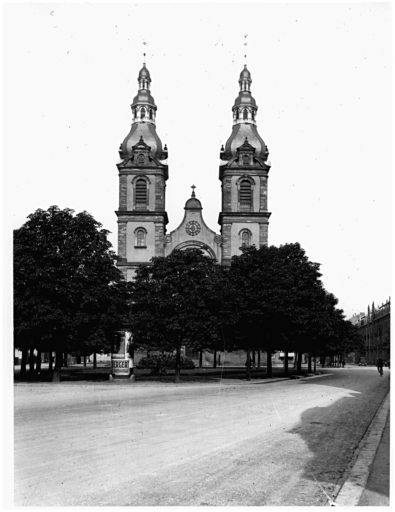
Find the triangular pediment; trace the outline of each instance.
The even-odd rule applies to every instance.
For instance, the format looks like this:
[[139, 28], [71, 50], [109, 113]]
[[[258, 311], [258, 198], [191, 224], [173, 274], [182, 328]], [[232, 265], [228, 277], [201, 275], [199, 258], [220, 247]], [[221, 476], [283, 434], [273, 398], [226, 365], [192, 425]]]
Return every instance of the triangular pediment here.
[[143, 136], [141, 136], [139, 142], [131, 148], [133, 152], [138, 151], [148, 151], [148, 153], [151, 149], [151, 147], [147, 145], [144, 141]]
[[244, 143], [238, 148], [237, 149], [238, 152], [243, 152], [254, 153], [256, 149], [256, 148], [249, 144], [248, 139], [246, 136]]

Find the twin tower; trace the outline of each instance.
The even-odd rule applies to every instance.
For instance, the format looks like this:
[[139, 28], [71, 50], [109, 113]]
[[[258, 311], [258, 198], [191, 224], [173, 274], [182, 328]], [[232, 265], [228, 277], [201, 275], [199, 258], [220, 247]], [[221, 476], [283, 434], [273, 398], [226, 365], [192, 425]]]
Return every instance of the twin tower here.
[[186, 201], [184, 219], [178, 228], [167, 234], [166, 227], [168, 220], [165, 203], [166, 185], [169, 175], [167, 146], [163, 146], [156, 132], [155, 122], [157, 107], [150, 91], [151, 77], [145, 63], [138, 76], [138, 92], [131, 105], [133, 120], [131, 129], [119, 148], [120, 161], [117, 165], [119, 173], [119, 208], [116, 212], [118, 219], [118, 266], [128, 280], [132, 279], [138, 265], [149, 263], [153, 256], [167, 256], [175, 249], [198, 248], [222, 265], [229, 265], [232, 256], [241, 253], [240, 248], [244, 245], [262, 246], [268, 244], [268, 228], [270, 213], [267, 209], [269, 164], [267, 147], [258, 132], [256, 120], [258, 107], [251, 93], [251, 75], [245, 65], [239, 79], [240, 90], [233, 106], [233, 126], [232, 133], [220, 152], [219, 177], [222, 190], [222, 208], [219, 216], [220, 234], [215, 233], [205, 223], [202, 216], [202, 206], [193, 189], [192, 196]]

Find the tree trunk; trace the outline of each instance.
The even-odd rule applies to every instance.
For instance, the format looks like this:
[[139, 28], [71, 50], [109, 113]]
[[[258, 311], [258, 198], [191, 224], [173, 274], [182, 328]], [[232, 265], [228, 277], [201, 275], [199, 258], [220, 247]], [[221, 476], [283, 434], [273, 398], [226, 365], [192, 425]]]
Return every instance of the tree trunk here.
[[25, 375], [26, 373], [26, 367], [28, 354], [28, 350], [27, 349], [23, 349], [22, 352], [21, 366], [20, 375]]
[[312, 364], [311, 366], [312, 361], [312, 357], [310, 353], [308, 355], [308, 373], [312, 373]]
[[53, 368], [53, 354], [52, 350], [49, 354], [49, 371], [52, 372]]
[[322, 356], [321, 361], [322, 368], [324, 368], [325, 364], [325, 359], [327, 358], [323, 357]]
[[64, 353], [63, 356], [63, 366], [67, 367], [68, 365], [67, 357], [67, 353]]
[[253, 350], [252, 353], [252, 367], [255, 368], [256, 366], [256, 357], [255, 350]]
[[199, 352], [199, 369], [201, 370], [203, 366], [203, 352], [201, 349]]
[[174, 382], [177, 384], [181, 383], [180, 382], [180, 352], [181, 352], [179, 343], [178, 345], [177, 343], [176, 355], [175, 374], [175, 378]]
[[83, 359], [84, 363], [84, 367], [88, 366], [87, 365], [86, 358], [86, 354], [84, 354]]
[[284, 353], [284, 374], [287, 375], [289, 374], [288, 359], [288, 350], [286, 349]]
[[297, 354], [297, 373], [300, 374], [302, 373], [302, 352], [299, 351]]
[[34, 349], [32, 348], [30, 348], [29, 355], [29, 373], [32, 374], [34, 373]]
[[216, 368], [217, 366], [217, 351], [214, 351], [213, 356], [213, 368]]
[[221, 366], [221, 352], [219, 352], [218, 359], [218, 365]]
[[316, 373], [316, 356], [314, 356], [314, 373]]
[[258, 357], [258, 369], [262, 368], [261, 367], [261, 351], [259, 350], [257, 351]]
[[37, 354], [36, 369], [36, 373], [39, 374], [40, 374], [41, 370], [41, 350], [39, 349], [37, 349]]
[[96, 352], [94, 352], [93, 357], [93, 368], [96, 369], [97, 367], [97, 356]]
[[268, 378], [272, 378], [273, 377], [272, 368], [271, 351], [269, 348], [267, 351], [267, 376]]
[[295, 350], [294, 354], [294, 358], [293, 367], [295, 369], [297, 366], [298, 353]]
[[55, 383], [59, 383], [60, 381], [61, 369], [63, 361], [63, 353], [61, 349], [56, 350], [55, 366], [52, 378], [52, 382]]
[[246, 367], [246, 377], [247, 381], [251, 381], [251, 363], [250, 350], [251, 349], [247, 348], [247, 352]]

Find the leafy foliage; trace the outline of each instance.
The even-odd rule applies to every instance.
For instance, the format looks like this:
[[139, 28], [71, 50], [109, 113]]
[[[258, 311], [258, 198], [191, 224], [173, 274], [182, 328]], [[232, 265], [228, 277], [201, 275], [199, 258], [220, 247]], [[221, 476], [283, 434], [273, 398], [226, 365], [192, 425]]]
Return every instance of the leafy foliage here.
[[[189, 249], [184, 251], [174, 251], [167, 257], [153, 258], [151, 266], [142, 266], [137, 270], [135, 279], [131, 284], [133, 306], [132, 307], [132, 332], [136, 346], [145, 346], [154, 350], [175, 351], [180, 358], [180, 347], [184, 345], [196, 350], [204, 348], [216, 348], [222, 335], [223, 325], [234, 321], [230, 281], [226, 279], [227, 271], [197, 249]], [[179, 369], [176, 364], [176, 382], [179, 378]]]
[[[295, 351], [299, 353], [306, 352], [316, 355], [331, 350], [342, 350], [352, 345], [345, 345], [345, 334], [355, 341], [355, 337], [346, 325], [342, 311], [336, 309], [337, 299], [325, 290], [320, 279], [320, 264], [309, 261], [305, 252], [298, 243], [279, 246], [263, 246], [258, 249], [254, 247], [242, 248], [242, 255], [232, 257], [230, 273], [236, 295], [235, 302], [237, 304], [239, 321], [233, 330], [233, 334], [240, 346], [246, 350], [248, 355], [250, 349], [261, 350], [271, 353], [275, 350]], [[272, 373], [270, 360], [268, 356], [268, 374]]]
[[119, 270], [115, 267], [116, 257], [107, 238], [108, 232], [87, 212], [75, 214], [71, 209], [60, 210], [57, 206], [52, 206], [46, 211], [40, 209], [28, 216], [28, 221], [20, 228], [14, 231], [14, 304], [15, 346], [22, 349], [31, 346], [50, 351], [57, 351], [57, 357], [61, 352], [84, 351], [109, 351], [109, 345], [113, 331], [117, 329], [128, 314], [128, 286]]

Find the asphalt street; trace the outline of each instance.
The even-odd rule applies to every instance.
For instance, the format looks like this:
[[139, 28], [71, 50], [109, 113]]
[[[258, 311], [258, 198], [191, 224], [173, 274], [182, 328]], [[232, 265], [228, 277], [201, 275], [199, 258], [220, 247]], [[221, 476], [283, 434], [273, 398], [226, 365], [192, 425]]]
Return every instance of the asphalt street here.
[[343, 369], [324, 369], [324, 375], [307, 379], [282, 381], [265, 384], [256, 381], [249, 383], [227, 379], [215, 383], [199, 382], [178, 384], [149, 382], [121, 385], [106, 383], [20, 384], [14, 386], [15, 414], [15, 506], [143, 506], [147, 505], [272, 506], [325, 506], [342, 476], [389, 388], [389, 370], [381, 378], [374, 368], [347, 367]]

